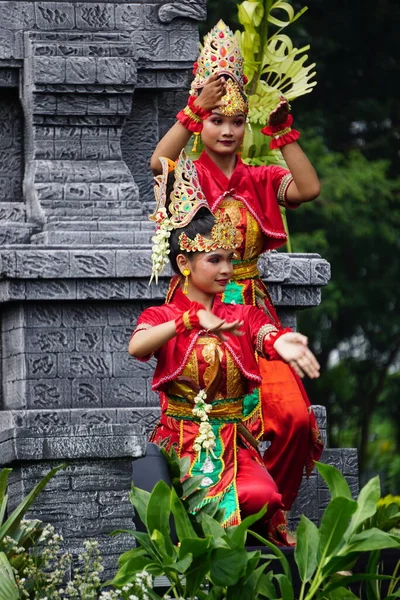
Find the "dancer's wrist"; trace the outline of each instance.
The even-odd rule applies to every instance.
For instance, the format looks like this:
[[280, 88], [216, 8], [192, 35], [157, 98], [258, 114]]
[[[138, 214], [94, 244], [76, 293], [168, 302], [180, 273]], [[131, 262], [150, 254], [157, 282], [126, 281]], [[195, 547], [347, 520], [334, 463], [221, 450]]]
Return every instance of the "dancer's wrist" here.
[[280, 123], [272, 125], [268, 125], [261, 130], [263, 134], [271, 137], [270, 149], [275, 149], [280, 148], [297, 140], [300, 136], [300, 132], [297, 130], [292, 128], [291, 126], [293, 122], [293, 117], [290, 113], [286, 119], [286, 120]]
[[200, 103], [197, 102], [197, 98], [192, 95], [188, 97], [188, 102], [185, 108], [180, 111], [176, 116], [177, 119], [185, 128], [194, 133], [201, 133], [203, 126], [203, 122], [209, 115], [210, 117], [211, 112], [203, 108]]
[[199, 310], [203, 310], [204, 306], [196, 302], [192, 302], [190, 309], [181, 313], [175, 320], [176, 334], [179, 334], [189, 332], [195, 329], [201, 329], [199, 318], [197, 314]]

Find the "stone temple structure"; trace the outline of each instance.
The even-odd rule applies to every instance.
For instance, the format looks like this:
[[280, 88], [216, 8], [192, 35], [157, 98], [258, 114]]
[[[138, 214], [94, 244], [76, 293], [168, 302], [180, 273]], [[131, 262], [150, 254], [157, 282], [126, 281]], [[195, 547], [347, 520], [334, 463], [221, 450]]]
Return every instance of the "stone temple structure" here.
[[[136, 362], [127, 355], [127, 344], [138, 314], [149, 303], [162, 302], [166, 290], [168, 273], [157, 287], [149, 287], [151, 225], [146, 219], [154, 204], [149, 158], [160, 136], [169, 128], [178, 109], [185, 104], [194, 60], [198, 50], [198, 22], [206, 18], [205, 0], [168, 1], [162, 0], [59, 1], [0, 0], [0, 334], [1, 338], [0, 437], [0, 466], [13, 466], [9, 492], [13, 508], [50, 467], [65, 461], [68, 467], [51, 482], [35, 504], [33, 516], [52, 522], [64, 535], [71, 552], [80, 552], [84, 538], [97, 537], [110, 569], [129, 542], [122, 537], [108, 537], [113, 529], [131, 527], [132, 511], [127, 496], [130, 488], [132, 459], [145, 453], [145, 432], [152, 428], [158, 417], [158, 399], [149, 386], [153, 365]], [[320, 303], [320, 288], [329, 281], [329, 264], [318, 255], [292, 255], [271, 253], [261, 258], [260, 267], [285, 324], [295, 325], [295, 310]], [[291, 520], [295, 523], [301, 510], [316, 522], [327, 500], [327, 491], [316, 474], [304, 484]], [[356, 452], [352, 450], [326, 450], [325, 459], [341, 468], [356, 492], [357, 488]], [[316, 407], [321, 427], [325, 429], [324, 408]]]

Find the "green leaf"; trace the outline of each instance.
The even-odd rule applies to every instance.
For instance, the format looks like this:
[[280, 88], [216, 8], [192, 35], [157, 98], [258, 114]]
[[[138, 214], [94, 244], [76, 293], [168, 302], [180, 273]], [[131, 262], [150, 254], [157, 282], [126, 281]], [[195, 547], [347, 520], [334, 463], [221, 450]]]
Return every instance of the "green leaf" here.
[[205, 538], [187, 538], [182, 541], [179, 550], [179, 556], [181, 560], [186, 554], [191, 553], [194, 558], [200, 557], [205, 555], [210, 550], [211, 546], [211, 537]]
[[59, 465], [51, 470], [34, 488], [21, 502], [4, 523], [0, 529], [0, 542], [7, 535], [11, 535], [14, 530], [18, 528], [21, 520], [25, 514], [30, 508], [37, 497], [45, 487], [51, 478], [53, 478], [59, 470], [65, 467], [65, 465]]
[[[392, 577], [388, 575], [380, 575], [376, 574], [360, 573], [361, 574], [345, 576], [341, 577], [336, 580], [331, 582], [323, 588], [322, 593], [322, 597], [325, 593], [329, 593], [332, 591], [344, 586], [348, 586], [354, 583], [361, 582], [384, 581], [391, 581]], [[377, 596], [378, 600], [380, 600], [380, 596], [379, 591]]]
[[196, 534], [194, 530], [189, 517], [185, 508], [183, 504], [177, 495], [173, 488], [171, 491], [171, 509], [174, 516], [175, 521], [175, 525], [178, 538], [181, 542], [186, 538], [195, 538]]
[[249, 532], [264, 545], [268, 547], [272, 552], [272, 554], [278, 558], [280, 562], [285, 575], [291, 582], [291, 572], [290, 567], [288, 561], [285, 556], [280, 549], [268, 540], [258, 534], [254, 530]]
[[12, 568], [5, 553], [0, 551], [0, 600], [18, 600], [20, 596]]
[[247, 517], [237, 526], [233, 528], [233, 534], [229, 536], [232, 548], [233, 547], [241, 548], [244, 547], [247, 535], [248, 529], [255, 523], [260, 520], [267, 510], [267, 506], [265, 506], [256, 514]]
[[[145, 550], [151, 558], [155, 560], [160, 560], [161, 556], [157, 549], [152, 542], [150, 536], [146, 533], [132, 530], [130, 532], [133, 537], [139, 542], [141, 548]], [[122, 563], [122, 557], [127, 553], [120, 555], [119, 562]]]
[[319, 556], [329, 557], [335, 553], [339, 546], [343, 544], [343, 537], [349, 525], [350, 519], [357, 507], [357, 502], [339, 496], [330, 502], [323, 515], [320, 528], [320, 533]]
[[346, 534], [346, 539], [348, 539], [352, 533], [356, 531], [365, 520], [375, 515], [377, 511], [377, 503], [381, 494], [380, 481], [378, 476], [376, 476], [365, 485], [360, 492], [357, 503], [357, 509], [352, 518], [348, 532]]
[[126, 562], [122, 565], [113, 579], [112, 584], [116, 586], [122, 586], [135, 580], [136, 573], [145, 569], [150, 573], [154, 575], [164, 575], [164, 567], [158, 563], [153, 561], [147, 557], [140, 556]]
[[229, 548], [218, 548], [212, 551], [211, 556], [210, 579], [216, 585], [227, 586], [236, 584], [242, 575], [246, 566], [247, 560], [247, 553], [245, 549], [240, 550]]
[[129, 499], [131, 503], [134, 507], [137, 512], [142, 523], [147, 527], [147, 523], [146, 516], [147, 508], [150, 497], [150, 493], [134, 486], [133, 485], [131, 491], [129, 495]]
[[351, 491], [347, 482], [341, 473], [334, 467], [330, 465], [316, 461], [315, 465], [318, 471], [328, 486], [331, 496], [332, 500], [338, 497], [344, 497], [348, 499], [352, 499]]
[[160, 480], [155, 486], [151, 492], [147, 507], [146, 518], [147, 527], [151, 537], [153, 540], [153, 534], [156, 530], [161, 533], [164, 539], [164, 543], [163, 544], [168, 555], [172, 556], [173, 552], [173, 546], [170, 537], [170, 525], [171, 503], [171, 488], [167, 485], [165, 481]]
[[205, 578], [210, 569], [211, 563], [210, 554], [204, 554], [198, 556], [194, 558], [190, 567], [185, 574], [186, 579], [185, 596], [191, 598], [199, 595], [199, 590], [200, 586], [204, 583]]
[[326, 595], [323, 597], [327, 599], [325, 600], [359, 600], [359, 596], [354, 595], [350, 590], [346, 589], [344, 587], [340, 587]]
[[199, 476], [191, 477], [182, 482], [183, 496], [185, 499], [200, 488], [200, 485], [204, 477], [203, 475]]
[[189, 553], [181, 559], [171, 564], [165, 565], [164, 566], [165, 571], [167, 575], [173, 572], [181, 574], [187, 572], [185, 571], [189, 568], [193, 561], [193, 556]]
[[295, 558], [298, 568], [300, 577], [303, 582], [309, 582], [315, 571], [317, 566], [317, 557], [320, 538], [319, 530], [313, 522], [309, 520], [306, 516], [302, 515], [296, 534], [296, 545], [294, 553]]
[[202, 527], [205, 535], [215, 539], [220, 538], [225, 536], [225, 531], [223, 527], [214, 519], [208, 515], [204, 515], [202, 522]]
[[208, 488], [203, 488], [193, 493], [187, 498], [186, 499], [189, 509], [189, 511], [193, 511], [198, 508], [206, 496], [208, 492]]
[[269, 599], [277, 599], [277, 592], [274, 584], [272, 580], [273, 579], [273, 575], [272, 571], [263, 575], [259, 582], [258, 588], [259, 594]]
[[175, 554], [175, 549], [169, 537], [166, 537], [163, 533], [156, 529], [154, 529], [150, 537], [150, 538], [154, 545], [160, 553], [162, 557], [162, 561], [166, 564], [172, 564]]
[[358, 534], [352, 535], [344, 547], [340, 550], [339, 554], [343, 554], [349, 552], [366, 552], [391, 548], [400, 548], [400, 539], [376, 528], [372, 528]]
[[294, 600], [294, 592], [292, 583], [286, 575], [282, 574], [278, 574], [274, 576], [276, 577], [275, 578], [278, 582], [280, 589], [282, 597], [285, 600]]
[[[262, 581], [265, 569], [269, 566], [266, 564], [264, 564], [255, 569], [250, 576], [245, 580], [245, 586], [246, 594], [248, 598], [257, 598], [260, 591], [263, 589]], [[240, 597], [238, 600], [242, 600]]]

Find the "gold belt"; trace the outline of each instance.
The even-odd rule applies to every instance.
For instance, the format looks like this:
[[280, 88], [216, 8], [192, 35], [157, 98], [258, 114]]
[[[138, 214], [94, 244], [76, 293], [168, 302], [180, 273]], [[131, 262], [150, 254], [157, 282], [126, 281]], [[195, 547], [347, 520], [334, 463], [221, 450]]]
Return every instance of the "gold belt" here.
[[258, 258], [254, 259], [233, 261], [233, 274], [231, 280], [236, 281], [236, 280], [257, 278], [261, 276], [260, 275], [257, 265]]
[[[243, 409], [243, 397], [224, 400], [221, 400], [214, 404], [212, 410], [208, 415], [211, 422], [215, 420], [238, 422], [244, 420]], [[168, 396], [168, 407], [166, 411], [167, 416], [183, 419], [188, 419], [197, 421], [193, 414], [193, 404], [183, 398], [180, 398]]]

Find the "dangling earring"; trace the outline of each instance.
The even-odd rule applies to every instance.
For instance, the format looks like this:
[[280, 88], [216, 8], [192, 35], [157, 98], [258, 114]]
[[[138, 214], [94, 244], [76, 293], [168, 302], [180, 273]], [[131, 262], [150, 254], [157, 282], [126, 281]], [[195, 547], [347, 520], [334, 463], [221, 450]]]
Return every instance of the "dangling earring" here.
[[190, 274], [190, 270], [188, 269], [184, 269], [182, 272], [182, 274], [185, 278], [183, 288], [182, 290], [183, 294], [187, 295], [188, 293], [188, 286], [189, 280], [188, 278]]
[[197, 152], [198, 141], [200, 136], [200, 132], [194, 132], [194, 138], [192, 148], [192, 152], [195, 153]]

